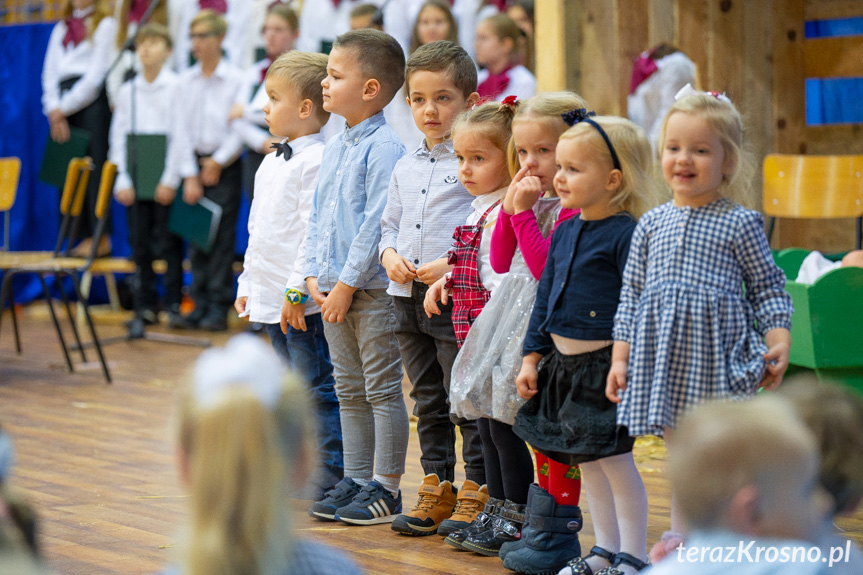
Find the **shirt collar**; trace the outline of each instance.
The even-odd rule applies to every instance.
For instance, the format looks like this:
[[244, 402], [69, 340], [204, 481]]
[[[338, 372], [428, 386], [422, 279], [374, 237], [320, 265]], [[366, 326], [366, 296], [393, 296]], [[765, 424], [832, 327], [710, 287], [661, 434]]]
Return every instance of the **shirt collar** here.
[[73, 18], [85, 18], [93, 14], [96, 6], [92, 5], [88, 7], [81, 9], [74, 9], [72, 15]]
[[428, 148], [426, 139], [423, 138], [419, 147], [415, 150], [414, 155], [423, 156], [433, 156], [437, 157], [441, 155], [449, 154], [450, 155], [454, 154], [453, 140], [450, 138], [441, 143], [436, 145], [430, 150]]
[[291, 140], [288, 138], [283, 138], [282, 143], [289, 143], [291, 147], [293, 155], [296, 155], [304, 149], [318, 143], [325, 143], [325, 139], [322, 133], [317, 133], [304, 136]]
[[476, 212], [484, 212], [497, 201], [503, 198], [508, 188], [504, 188], [502, 189], [491, 193], [478, 196], [472, 201], [471, 206]]
[[166, 64], [161, 69], [158, 75], [152, 83], [148, 83], [144, 77], [143, 71], [138, 71], [138, 72], [135, 78], [136, 86], [145, 88], [150, 87], [159, 87], [167, 83], [174, 74]]
[[341, 137], [343, 142], [351, 143], [355, 143], [369, 135], [386, 123], [383, 112], [383, 110], [352, 127], [346, 127]]

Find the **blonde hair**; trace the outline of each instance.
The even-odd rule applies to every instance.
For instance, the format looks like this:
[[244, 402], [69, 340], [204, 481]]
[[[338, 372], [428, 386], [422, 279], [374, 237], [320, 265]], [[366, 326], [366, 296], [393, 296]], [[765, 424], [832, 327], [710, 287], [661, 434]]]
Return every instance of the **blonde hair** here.
[[138, 32], [136, 38], [136, 49], [145, 39], [159, 39], [163, 41], [169, 50], [173, 49], [173, 42], [168, 28], [164, 25], [154, 22], [150, 22], [141, 27]]
[[[93, 4], [94, 10], [90, 18], [86, 19], [87, 39], [91, 39], [95, 31], [101, 22], [106, 17], [111, 16], [111, 12], [108, 0], [94, 0]], [[64, 0], [59, 19], [64, 20], [72, 18], [74, 12], [74, 8], [71, 0]]]
[[421, 7], [418, 13], [413, 27], [409, 49], [410, 54], [416, 51], [421, 46], [418, 34], [418, 28], [421, 14], [428, 8], [434, 8], [444, 13], [449, 25], [447, 36], [444, 40], [458, 44], [458, 26], [453, 15], [449, 4], [442, 0], [427, 0]]
[[[117, 5], [117, 24], [116, 45], [118, 49], [122, 48], [128, 38], [129, 14], [133, 0], [121, 0]], [[167, 2], [160, 2], [153, 11], [147, 25], [155, 23], [168, 26], [168, 13]], [[169, 34], [169, 47], [171, 47], [170, 38]], [[138, 38], [142, 35], [139, 33]]]
[[501, 150], [506, 155], [512, 131], [511, 130], [512, 122], [520, 103], [506, 104], [495, 102], [486, 102], [460, 114], [453, 123], [452, 132], [453, 139], [458, 131], [467, 130], [476, 130], [491, 141], [493, 145]]
[[815, 441], [786, 400], [773, 394], [742, 402], [713, 403], [698, 406], [684, 416], [675, 433], [673, 456], [669, 460], [669, 474], [679, 509], [692, 529], [723, 527], [729, 504], [739, 490], [748, 485], [754, 486], [767, 503], [762, 512], [771, 513], [771, 507], [789, 503], [770, 499], [779, 483], [805, 481], [809, 470], [813, 475], [818, 463]]
[[[629, 120], [613, 116], [595, 116], [590, 119], [599, 124], [608, 137], [618, 157], [622, 176], [621, 183], [609, 204], [615, 209], [625, 211], [638, 218], [658, 203], [657, 182], [654, 175], [652, 147], [644, 130]], [[597, 128], [585, 120], [574, 125], [561, 135], [560, 139], [584, 139], [599, 153], [608, 158], [610, 165], [613, 160], [608, 146]]]
[[283, 81], [293, 90], [300, 99], [310, 99], [315, 107], [315, 115], [322, 127], [328, 120], [331, 114], [323, 108], [323, 100], [321, 82], [327, 75], [326, 69], [328, 58], [325, 54], [294, 51], [290, 51], [278, 57], [271, 65], [267, 73], [267, 78], [277, 78]]
[[232, 385], [221, 388], [202, 405], [192, 384], [184, 390], [179, 403], [178, 442], [187, 463], [190, 503], [189, 523], [185, 541], [183, 562], [186, 575], [277, 575], [282, 574], [291, 549], [289, 491], [300, 487], [291, 469], [307, 453], [312, 453], [308, 440], [312, 433], [308, 415], [310, 409], [303, 386], [296, 377], [286, 375], [275, 407], [267, 408], [250, 385]]
[[702, 118], [721, 141], [726, 161], [731, 163], [732, 171], [730, 175], [724, 176], [719, 190], [722, 195], [750, 209], [756, 207], [755, 189], [753, 184], [756, 168], [753, 154], [744, 145], [744, 127], [742, 118], [739, 112], [731, 102], [706, 93], [691, 95], [676, 101], [667, 113], [660, 132], [659, 145], [660, 157], [665, 147], [666, 131], [669, 118], [676, 113], [688, 114]]
[[209, 32], [217, 36], [224, 37], [227, 30], [227, 24], [223, 16], [217, 11], [210, 9], [203, 9], [193, 19], [190, 24], [190, 29], [201, 24], [205, 24], [208, 26]]
[[267, 9], [266, 16], [274, 15], [282, 18], [290, 27], [292, 31], [296, 32], [299, 28], [299, 18], [295, 10], [290, 7], [289, 5], [280, 3], [273, 4]]
[[832, 383], [820, 382], [812, 376], [798, 378], [781, 386], [780, 391], [794, 406], [819, 443], [821, 459], [820, 482], [833, 499], [833, 514], [849, 510], [863, 497], [863, 399], [858, 392]]
[[[561, 136], [569, 128], [562, 118], [562, 115], [570, 111], [580, 109], [591, 109], [586, 101], [577, 93], [568, 91], [559, 92], [544, 92], [519, 102], [512, 123], [527, 120], [537, 120], [546, 124], [549, 128], [557, 131], [557, 137]], [[520, 169], [514, 138], [510, 138], [507, 150], [509, 170], [513, 177]]]

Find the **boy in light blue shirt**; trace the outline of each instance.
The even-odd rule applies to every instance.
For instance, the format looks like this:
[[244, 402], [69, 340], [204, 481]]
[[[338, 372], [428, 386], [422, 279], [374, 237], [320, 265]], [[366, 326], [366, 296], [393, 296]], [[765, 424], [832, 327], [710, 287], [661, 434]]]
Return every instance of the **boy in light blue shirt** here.
[[401, 387], [403, 375], [396, 337], [392, 298], [386, 291], [389, 281], [378, 259], [378, 246], [381, 236], [380, 223], [392, 170], [406, 151], [393, 130], [386, 124], [382, 111], [404, 82], [404, 53], [396, 40], [381, 31], [368, 29], [352, 31], [338, 37], [330, 54], [323, 86], [324, 110], [345, 117], [345, 131], [327, 142], [309, 222], [306, 250], [305, 276], [310, 296], [321, 306], [325, 334], [331, 350], [344, 442], [344, 479], [309, 509], [312, 517], [363, 525], [391, 522], [401, 511], [400, 477], [403, 473], [410, 427]]

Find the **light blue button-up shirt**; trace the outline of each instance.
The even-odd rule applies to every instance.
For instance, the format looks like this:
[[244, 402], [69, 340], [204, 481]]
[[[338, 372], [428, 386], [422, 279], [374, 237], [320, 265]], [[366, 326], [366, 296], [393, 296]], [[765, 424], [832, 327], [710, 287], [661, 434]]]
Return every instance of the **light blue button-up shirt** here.
[[331, 291], [338, 281], [358, 289], [385, 289], [389, 283], [385, 270], [379, 262], [378, 247], [381, 237], [381, 219], [386, 203], [389, 184], [396, 162], [407, 152], [398, 137], [386, 122], [382, 111], [334, 137], [326, 145], [309, 221], [306, 251], [305, 277], [317, 277], [319, 291]]

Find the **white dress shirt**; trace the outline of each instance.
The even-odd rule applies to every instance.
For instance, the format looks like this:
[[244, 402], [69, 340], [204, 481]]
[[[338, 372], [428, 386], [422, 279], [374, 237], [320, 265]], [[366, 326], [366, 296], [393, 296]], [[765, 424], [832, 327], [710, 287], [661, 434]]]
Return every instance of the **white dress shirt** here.
[[350, 13], [355, 6], [365, 3], [369, 3], [380, 6], [383, 0], [342, 0], [337, 9], [330, 0], [305, 0], [302, 4], [299, 22], [299, 35], [296, 46], [298, 50], [309, 52], [322, 52], [322, 42], [333, 42], [337, 36], [350, 30]]
[[[133, 84], [135, 89], [135, 110], [134, 133], [141, 134], [166, 134], [170, 145], [173, 126], [174, 108], [179, 99], [178, 75], [164, 66], [156, 78], [151, 84], [140, 74], [132, 81], [124, 83], [119, 89], [111, 124], [109, 158], [119, 168], [114, 191], [129, 188], [134, 185], [127, 169], [127, 135], [133, 133], [132, 110], [132, 90]], [[159, 183], [175, 188], [179, 186], [180, 180], [177, 168], [171, 161], [177, 159], [168, 154], [165, 167]]]
[[502, 201], [489, 214], [484, 222], [478, 256], [479, 275], [485, 289], [492, 291], [499, 285], [505, 274], [495, 273], [490, 263], [491, 242], [494, 229], [506, 190], [506, 188], [499, 191], [475, 197], [471, 205], [474, 211], [469, 215], [466, 221], [466, 225], [475, 225], [489, 207], [497, 201]]
[[242, 143], [239, 136], [231, 127], [229, 120], [230, 107], [237, 101], [242, 85], [242, 72], [222, 59], [210, 77], [204, 77], [199, 63], [180, 74], [180, 81], [182, 97], [176, 102], [176, 130], [170, 152], [182, 178], [198, 175], [199, 171], [196, 154], [210, 156], [223, 167], [232, 163], [239, 155], [242, 149]]
[[[57, 108], [67, 117], [85, 108], [97, 99], [110, 64], [114, 46], [116, 30], [116, 21], [111, 17], [104, 17], [90, 38], [85, 38], [76, 46], [69, 44], [66, 48], [62, 44], [68, 28], [63, 20], [55, 25], [50, 35], [45, 56], [42, 77], [43, 94], [42, 99], [43, 112], [47, 114]], [[80, 79], [71, 89], [61, 96], [60, 91], [60, 81], [80, 75]], [[73, 17], [83, 17], [92, 12], [92, 8], [73, 11]]]
[[[286, 286], [308, 293], [302, 271], [305, 264], [305, 237], [325, 144], [321, 133], [302, 137], [289, 143], [294, 153], [288, 161], [272, 152], [265, 157], [255, 176], [255, 196], [251, 206], [248, 227], [250, 237], [244, 260], [244, 272], [239, 276], [237, 297], [248, 297], [246, 304], [250, 321], [271, 324], [279, 323]], [[321, 312], [319, 306], [310, 298], [306, 301], [305, 315]]]
[[[248, 26], [250, 14], [250, 0], [226, 0], [227, 11], [223, 16], [227, 25], [226, 34], [222, 44], [226, 59], [232, 64], [242, 69], [247, 65], [243, 58], [247, 53], [247, 35], [251, 32]], [[191, 49], [190, 29], [191, 23], [200, 10], [199, 0], [185, 0], [181, 15], [179, 28], [174, 39], [174, 50], [175, 68], [179, 71], [183, 71], [189, 68]], [[257, 29], [254, 33], [260, 33]]]
[[269, 58], [265, 58], [246, 70], [243, 74], [243, 85], [240, 90], [237, 103], [244, 107], [243, 116], [233, 121], [232, 126], [242, 140], [243, 144], [258, 153], [270, 135], [266, 126], [265, 115], [262, 109], [268, 100], [265, 85], [261, 80], [262, 71], [268, 68], [271, 62]]

